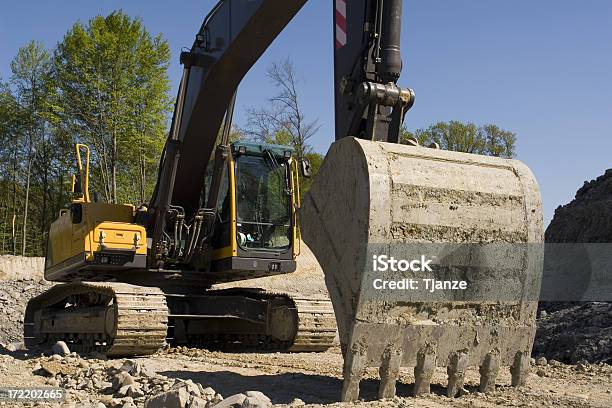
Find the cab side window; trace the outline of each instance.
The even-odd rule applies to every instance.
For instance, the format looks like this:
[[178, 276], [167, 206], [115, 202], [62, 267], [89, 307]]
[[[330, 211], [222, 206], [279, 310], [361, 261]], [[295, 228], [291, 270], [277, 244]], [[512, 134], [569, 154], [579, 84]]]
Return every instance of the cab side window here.
[[221, 222], [230, 222], [230, 192], [229, 179], [228, 164], [224, 164], [223, 171], [220, 183], [219, 192], [217, 199], [216, 208], [220, 218]]

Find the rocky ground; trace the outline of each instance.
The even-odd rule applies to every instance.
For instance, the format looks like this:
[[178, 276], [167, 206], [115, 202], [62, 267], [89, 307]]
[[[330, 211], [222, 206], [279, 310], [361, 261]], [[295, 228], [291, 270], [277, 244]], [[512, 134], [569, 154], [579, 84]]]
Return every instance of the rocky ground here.
[[539, 312], [538, 329], [534, 345], [533, 353], [535, 357], [544, 356], [566, 363], [575, 364], [583, 360], [591, 362], [600, 362], [612, 364], [612, 303], [602, 302], [582, 302], [578, 303], [567, 304], [563, 307], [556, 305], [558, 309], [549, 313], [544, 306]]
[[[32, 356], [23, 351], [9, 352], [5, 350], [0, 355], [0, 385], [5, 386], [30, 386], [63, 387], [67, 393], [67, 402], [52, 404], [17, 404], [13, 402], [0, 402], [0, 406], [95, 407], [147, 408], [204, 407], [210, 408], [239, 407], [261, 408], [273, 405], [278, 407], [323, 406], [345, 407], [350, 405], [337, 402], [340, 388], [342, 357], [338, 349], [322, 353], [282, 354], [230, 354], [190, 349], [171, 349], [146, 358], [108, 360], [70, 355]], [[474, 407], [508, 406], [513, 407], [612, 407], [612, 367], [605, 364], [589, 364], [565, 365], [557, 362], [540, 359], [533, 365], [531, 377], [526, 387], [516, 389], [509, 386], [510, 378], [508, 370], [501, 370], [497, 391], [491, 396], [477, 393], [478, 375], [477, 369], [470, 369], [467, 374], [465, 395], [454, 400], [443, 396], [446, 374], [442, 368], [437, 371], [432, 382], [432, 395], [417, 398], [409, 397], [414, 379], [410, 369], [402, 369], [398, 386], [398, 397], [391, 400], [376, 401], [377, 371], [369, 369], [362, 383], [362, 400], [354, 405], [366, 407], [441, 407], [445, 406]]]
[[[192, 349], [174, 348], [147, 358], [106, 360], [98, 356], [79, 356], [74, 353], [62, 356], [65, 351], [58, 349], [54, 356], [50, 350], [27, 351], [21, 345], [22, 314], [28, 299], [50, 286], [43, 281], [0, 281], [0, 386], [31, 386], [60, 387], [68, 391], [67, 402], [63, 404], [22, 405], [0, 400], [0, 406], [36, 406], [114, 408], [201, 407], [211, 408], [220, 403], [219, 408], [229, 407], [308, 406], [347, 406], [337, 403], [341, 386], [342, 356], [337, 348], [325, 353], [279, 354], [231, 354]], [[507, 368], [500, 374], [498, 391], [493, 395], [484, 395], [477, 392], [479, 375], [476, 368], [468, 370], [466, 395], [452, 400], [445, 397], [446, 372], [438, 368], [432, 384], [433, 395], [424, 398], [410, 397], [414, 378], [410, 369], [402, 369], [397, 399], [376, 402], [377, 370], [369, 370], [362, 384], [362, 401], [357, 404], [366, 407], [439, 407], [443, 406], [478, 407], [505, 406], [612, 407], [612, 366], [595, 362], [610, 361], [610, 336], [612, 311], [610, 303], [583, 303], [549, 312], [540, 310], [538, 333], [534, 348], [534, 356], [539, 357], [527, 387], [516, 389], [509, 386], [510, 378]]]
[[0, 280], [0, 343], [7, 344], [13, 342], [21, 342], [23, 329], [23, 313], [28, 300], [33, 297], [41, 293], [53, 285], [41, 279], [39, 280]]

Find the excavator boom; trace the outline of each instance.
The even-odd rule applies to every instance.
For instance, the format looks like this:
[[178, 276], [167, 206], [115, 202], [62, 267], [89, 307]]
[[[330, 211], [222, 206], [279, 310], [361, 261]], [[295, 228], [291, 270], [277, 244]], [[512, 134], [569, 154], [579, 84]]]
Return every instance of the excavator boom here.
[[198, 208], [208, 162], [216, 145], [226, 112], [241, 80], [307, 0], [286, 1], [280, 0], [257, 0], [253, 1], [225, 0], [219, 2], [207, 16], [196, 36], [190, 51], [181, 53], [181, 61], [184, 71], [175, 107], [170, 133], [162, 162], [156, 191], [151, 200], [151, 208], [162, 209], [171, 204], [181, 206], [188, 212], [195, 212]]
[[[149, 208], [151, 217], [148, 226], [153, 242], [149, 257], [150, 267], [164, 267], [163, 254], [168, 225], [168, 214], [173, 206], [183, 208], [187, 218], [203, 207], [212, 207], [216, 195], [212, 193], [204, 204], [201, 199], [207, 167], [224, 126], [227, 133], [239, 83], [273, 41], [300, 10], [307, 0], [258, 0], [245, 2], [238, 0], [221, 0], [205, 19], [189, 51], [181, 53], [183, 74], [174, 112], [171, 129], [164, 151], [156, 187]], [[381, 141], [397, 142], [405, 111], [415, 102], [412, 90], [399, 88], [396, 84], [401, 72], [400, 41], [402, 0], [353, 0], [348, 8], [346, 0], [335, 0], [333, 13], [335, 30], [334, 53], [336, 140], [349, 136]]]

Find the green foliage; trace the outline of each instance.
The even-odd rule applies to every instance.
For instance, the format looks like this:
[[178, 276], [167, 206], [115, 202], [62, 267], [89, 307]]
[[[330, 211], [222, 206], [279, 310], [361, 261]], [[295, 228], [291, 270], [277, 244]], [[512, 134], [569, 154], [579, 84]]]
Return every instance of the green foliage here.
[[12, 74], [9, 83], [0, 83], [0, 253], [24, 254], [28, 255], [39, 254], [44, 250], [48, 225], [66, 199], [62, 178], [65, 171], [66, 146], [60, 135], [56, 133], [51, 119], [52, 97], [54, 92], [53, 71], [53, 61], [50, 54], [40, 42], [31, 41], [19, 50], [11, 63]]
[[490, 155], [509, 158], [515, 157], [516, 134], [510, 131], [504, 130], [493, 124], [489, 124], [480, 127], [480, 131], [484, 138], [486, 147], [486, 150]]
[[20, 48], [11, 64], [12, 74], [9, 82], [0, 81], [0, 253], [44, 255], [47, 230], [59, 212], [69, 201], [69, 174], [75, 170], [74, 142], [88, 143], [92, 149], [92, 190], [100, 192], [107, 201], [140, 203], [147, 200], [155, 183], [159, 157], [165, 141], [167, 115], [171, 107], [167, 71], [170, 54], [167, 42], [160, 36], [151, 37], [139, 19], [132, 19], [119, 10], [105, 17], [96, 16], [85, 25], [76, 23], [51, 53], [41, 43], [33, 41]]
[[273, 134], [264, 135], [263, 143], [282, 145], [288, 146], [292, 146], [292, 139], [291, 135], [286, 129], [281, 129]]
[[477, 126], [472, 123], [464, 123], [457, 121], [452, 121], [448, 122], [439, 122], [430, 126], [425, 129], [418, 129], [413, 133], [403, 128], [400, 139], [401, 143], [407, 144], [409, 139], [414, 138], [422, 145], [428, 146], [435, 142], [439, 145], [441, 149], [448, 150], [508, 158], [512, 158], [515, 154], [516, 134], [512, 132], [502, 129], [496, 125], [490, 124], [481, 126]]
[[305, 154], [305, 157], [310, 161], [311, 167], [311, 179], [300, 177], [300, 185], [301, 195], [303, 196], [309, 191], [320, 168], [325, 157], [321, 154], [316, 152], [310, 152]]
[[0, 148], [1, 148], [0, 152], [4, 153], [8, 152], [4, 148], [15, 136], [15, 130], [17, 126], [17, 111], [18, 107], [17, 102], [8, 84], [1, 81], [0, 78]]
[[96, 16], [85, 26], [77, 22], [68, 32], [57, 48], [55, 55], [57, 90], [56, 112], [66, 133], [73, 135], [76, 140], [84, 142], [91, 146], [94, 169], [92, 184], [110, 202], [144, 202], [154, 187], [157, 164], [165, 139], [166, 119], [170, 106], [167, 70], [170, 54], [168, 44], [160, 35], [152, 38], [139, 19], [132, 19], [121, 11], [116, 11], [105, 17]]

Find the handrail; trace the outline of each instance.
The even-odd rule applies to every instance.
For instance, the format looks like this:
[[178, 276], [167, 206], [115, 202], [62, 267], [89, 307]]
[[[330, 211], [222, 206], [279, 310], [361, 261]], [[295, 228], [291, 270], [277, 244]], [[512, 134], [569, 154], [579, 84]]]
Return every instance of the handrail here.
[[[89, 187], [89, 173], [90, 151], [88, 145], [76, 143], [75, 147], [78, 173], [81, 190], [82, 197], [80, 197], [83, 202], [88, 203], [90, 202]], [[84, 148], [85, 152], [85, 168], [83, 172], [83, 164], [81, 152]]]

